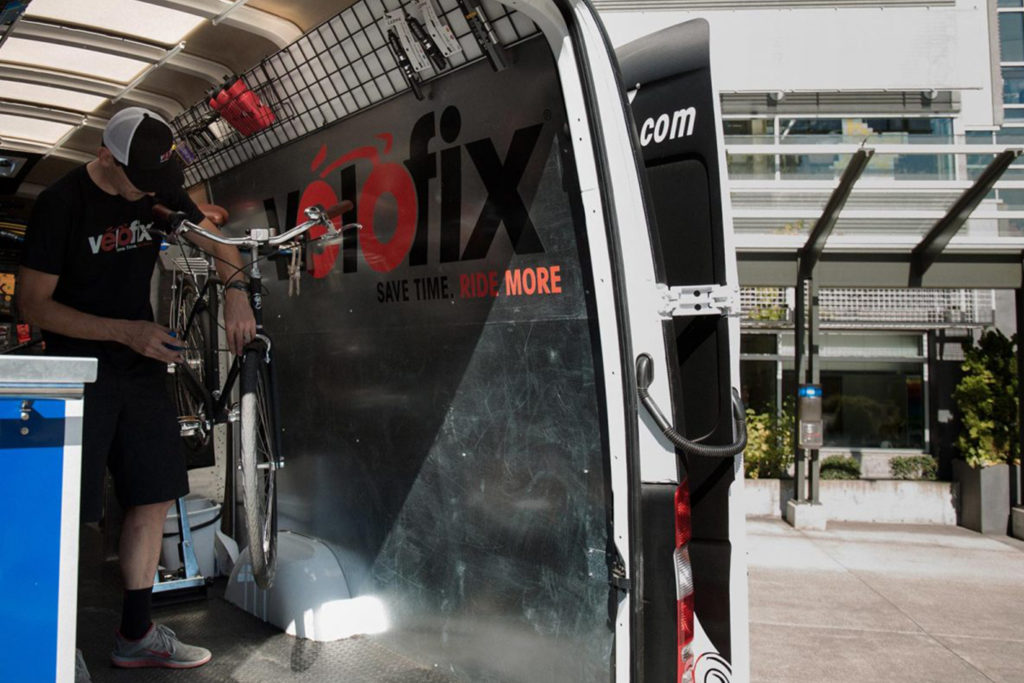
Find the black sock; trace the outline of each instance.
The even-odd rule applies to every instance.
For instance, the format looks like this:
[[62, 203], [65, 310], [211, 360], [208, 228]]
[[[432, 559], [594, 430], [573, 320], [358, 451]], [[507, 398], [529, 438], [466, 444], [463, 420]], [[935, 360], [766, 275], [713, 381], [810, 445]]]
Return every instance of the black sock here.
[[120, 630], [122, 637], [131, 640], [137, 640], [144, 636], [151, 626], [151, 607], [152, 587], [135, 590], [125, 590], [123, 594], [123, 606]]

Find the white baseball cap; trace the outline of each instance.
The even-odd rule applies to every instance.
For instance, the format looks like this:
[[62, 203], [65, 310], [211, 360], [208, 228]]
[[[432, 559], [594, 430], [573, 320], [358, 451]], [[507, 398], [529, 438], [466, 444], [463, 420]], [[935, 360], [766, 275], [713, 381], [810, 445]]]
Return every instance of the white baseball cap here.
[[146, 192], [170, 190], [180, 188], [184, 182], [183, 172], [174, 154], [174, 139], [170, 126], [157, 114], [141, 107], [129, 107], [118, 112], [109, 120], [103, 134], [103, 145], [109, 150], [116, 161], [123, 167], [128, 178], [137, 189]]

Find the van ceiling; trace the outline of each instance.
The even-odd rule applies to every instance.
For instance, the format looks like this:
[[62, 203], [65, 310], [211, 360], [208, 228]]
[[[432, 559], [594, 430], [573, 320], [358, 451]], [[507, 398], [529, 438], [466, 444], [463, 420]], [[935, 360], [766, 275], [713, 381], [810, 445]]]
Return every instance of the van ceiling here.
[[353, 4], [352, 0], [73, 0], [0, 0], [0, 217], [22, 218], [33, 196], [73, 167], [95, 157], [104, 125], [111, 115], [125, 106], [146, 106], [171, 119], [201, 99], [229, 74], [242, 73]]

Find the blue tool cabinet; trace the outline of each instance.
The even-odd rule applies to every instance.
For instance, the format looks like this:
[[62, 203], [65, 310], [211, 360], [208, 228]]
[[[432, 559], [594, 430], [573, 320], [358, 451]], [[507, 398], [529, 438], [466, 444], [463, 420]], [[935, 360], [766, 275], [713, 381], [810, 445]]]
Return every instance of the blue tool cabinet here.
[[13, 681], [73, 681], [77, 598], [81, 436], [84, 384], [96, 380], [96, 360], [33, 356], [0, 356], [0, 565], [0, 662], [4, 662], [2, 678]]

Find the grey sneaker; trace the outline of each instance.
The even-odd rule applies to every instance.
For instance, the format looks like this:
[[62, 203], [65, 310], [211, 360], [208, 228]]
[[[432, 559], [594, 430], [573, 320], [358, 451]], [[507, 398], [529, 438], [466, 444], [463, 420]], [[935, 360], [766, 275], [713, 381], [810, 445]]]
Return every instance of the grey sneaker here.
[[84, 659], [81, 649], [76, 649], [75, 670], [75, 683], [91, 683], [91, 678], [84, 660]]
[[141, 639], [133, 641], [123, 638], [119, 632], [115, 634], [115, 647], [111, 655], [111, 660], [114, 666], [124, 668], [159, 667], [181, 669], [198, 667], [208, 662], [212, 656], [209, 650], [200, 647], [188, 645], [179, 641], [172, 630], [164, 625], [152, 624], [149, 630]]

